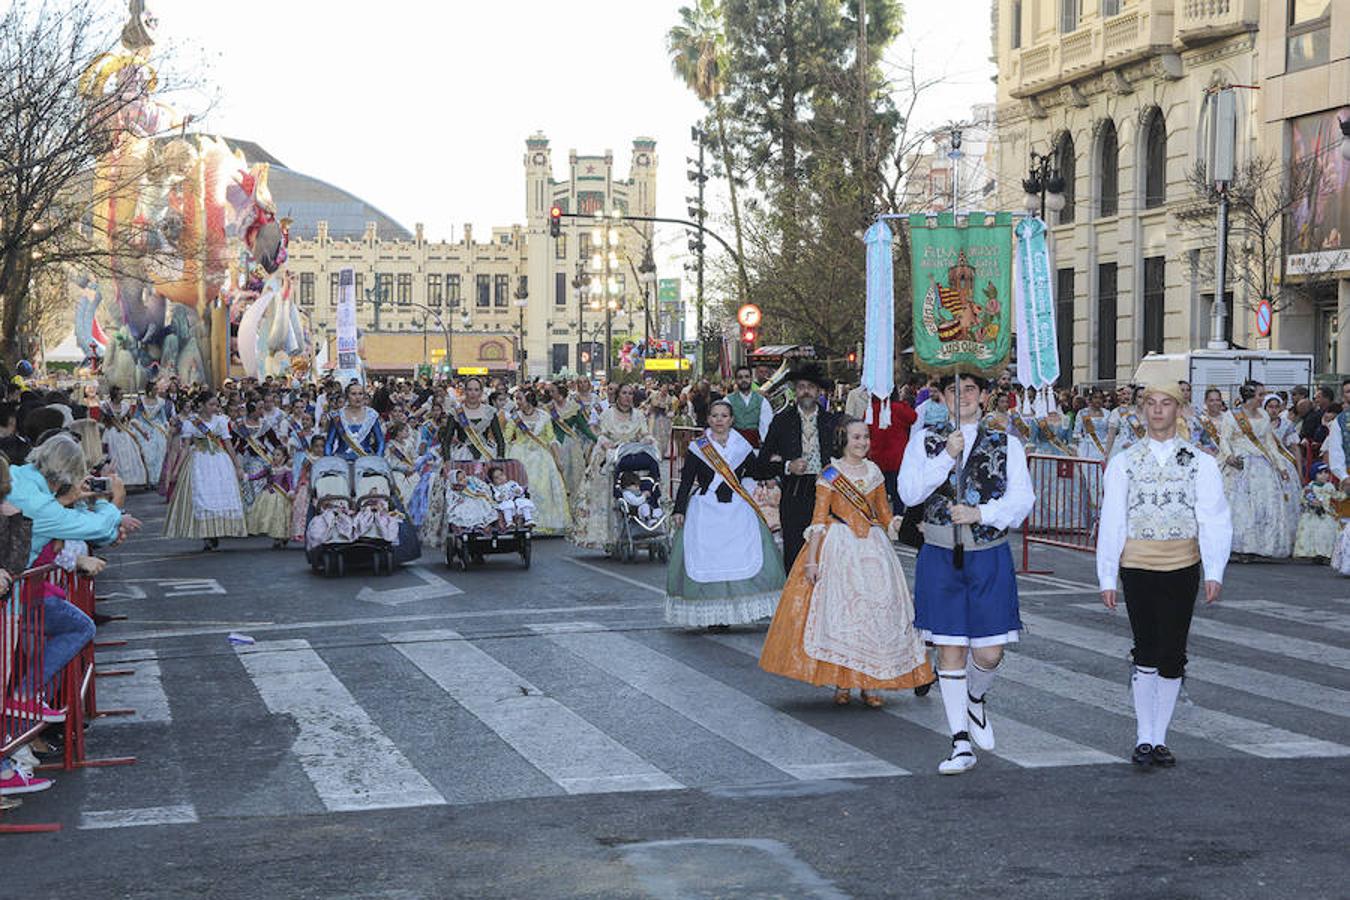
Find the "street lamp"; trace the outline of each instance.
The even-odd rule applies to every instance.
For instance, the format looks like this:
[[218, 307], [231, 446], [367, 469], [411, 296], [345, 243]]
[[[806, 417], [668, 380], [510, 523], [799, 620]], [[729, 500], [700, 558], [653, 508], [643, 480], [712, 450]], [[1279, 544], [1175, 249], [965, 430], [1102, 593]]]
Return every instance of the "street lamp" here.
[[518, 312], [518, 323], [516, 327], [518, 334], [517, 354], [518, 358], [518, 382], [523, 385], [525, 381], [526, 359], [525, 342], [525, 313], [529, 305], [528, 294], [522, 282], [516, 290], [513, 304]]
[[584, 259], [577, 259], [576, 272], [571, 282], [576, 294], [578, 306], [576, 361], [576, 372], [579, 377], [582, 373], [582, 359], [584, 336], [584, 312], [586, 304], [585, 294], [590, 282], [590, 276], [586, 271], [586, 263]]
[[597, 311], [603, 308], [605, 312], [605, 366], [607, 374], [610, 367], [610, 357], [612, 342], [612, 315], [620, 306], [622, 293], [619, 282], [620, 268], [621, 235], [619, 228], [622, 221], [622, 211], [616, 208], [607, 216], [601, 212], [596, 213], [592, 235], [592, 256], [590, 262], [590, 303], [592, 310]]
[[1047, 209], [1058, 212], [1064, 209], [1066, 201], [1064, 194], [1066, 184], [1060, 173], [1056, 154], [1040, 154], [1033, 150], [1030, 154], [1030, 168], [1028, 178], [1022, 181], [1025, 193], [1024, 207], [1029, 213], [1035, 215], [1039, 210], [1039, 217], [1044, 221]]
[[650, 311], [652, 296], [652, 289], [657, 280], [656, 267], [653, 257], [650, 239], [646, 245], [642, 262], [638, 267], [639, 281], [642, 286], [643, 295], [644, 337], [643, 354], [644, 358], [649, 350], [651, 341], [651, 328]]

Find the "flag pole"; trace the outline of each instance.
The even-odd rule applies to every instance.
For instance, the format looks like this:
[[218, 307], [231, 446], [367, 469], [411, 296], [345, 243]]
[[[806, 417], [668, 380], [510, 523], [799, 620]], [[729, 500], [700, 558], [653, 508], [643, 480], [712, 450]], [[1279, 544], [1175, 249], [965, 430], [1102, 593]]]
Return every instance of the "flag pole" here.
[[[961, 400], [963, 389], [960, 369], [958, 365], [954, 370], [954, 418], [956, 433], [961, 434]], [[963, 569], [964, 557], [964, 547], [961, 530], [961, 526], [953, 522], [953, 567], [958, 570]], [[963, 465], [965, 452], [964, 448], [955, 460], [956, 472], [955, 497], [954, 505], [961, 504], [963, 496]]]

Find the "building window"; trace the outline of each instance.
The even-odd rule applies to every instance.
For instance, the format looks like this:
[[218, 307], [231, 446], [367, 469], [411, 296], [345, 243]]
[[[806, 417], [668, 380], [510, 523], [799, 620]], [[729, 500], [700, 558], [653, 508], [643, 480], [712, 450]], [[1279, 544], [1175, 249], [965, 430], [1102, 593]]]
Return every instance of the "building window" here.
[[476, 298], [476, 307], [481, 308], [488, 308], [491, 304], [491, 280], [489, 275], [485, 274], [479, 274], [475, 276]]
[[445, 277], [445, 291], [447, 304], [452, 308], [458, 308], [460, 305], [461, 293], [461, 276], [458, 274], [447, 274]]
[[335, 308], [338, 304], [340, 295], [340, 272], [332, 272], [330, 275], [330, 305]]
[[1061, 16], [1060, 29], [1062, 33], [1071, 33], [1077, 29], [1081, 14], [1081, 0], [1060, 0], [1060, 6]]
[[1167, 141], [1166, 126], [1161, 110], [1154, 108], [1150, 116], [1145, 130], [1144, 147], [1144, 168], [1145, 208], [1154, 208], [1162, 206], [1166, 200], [1166, 185]]
[[354, 275], [354, 289], [355, 303], [357, 308], [362, 308], [365, 302], [364, 273], [357, 271]]
[[1064, 180], [1064, 206], [1059, 215], [1058, 224], [1068, 224], [1075, 222], [1075, 191], [1076, 167], [1074, 141], [1067, 131], [1061, 134], [1057, 147], [1056, 153], [1059, 170]]
[[300, 280], [300, 285], [299, 302], [302, 307], [313, 307], [315, 299], [315, 275], [311, 272], [301, 273]]
[[568, 368], [569, 346], [564, 343], [554, 343], [551, 347], [551, 372], [555, 374], [562, 372]]
[[567, 236], [562, 233], [555, 241], [555, 258], [559, 260], [564, 260], [567, 256]]
[[583, 231], [579, 233], [578, 258], [589, 266], [591, 250], [591, 234], [587, 231]]
[[1143, 273], [1144, 277], [1143, 300], [1143, 351], [1161, 353], [1164, 347], [1165, 256], [1144, 258]]
[[397, 277], [397, 304], [401, 306], [407, 306], [412, 304], [412, 286], [413, 276], [409, 273], [400, 273]]
[[375, 279], [375, 295], [373, 299], [379, 304], [387, 304], [393, 300], [393, 277], [392, 273], [377, 273]]
[[1100, 217], [1117, 216], [1119, 205], [1119, 150], [1117, 134], [1113, 121], [1106, 119], [1101, 129], [1099, 163], [1101, 175], [1100, 180], [1100, 192], [1098, 203]]
[[512, 243], [512, 239], [510, 234], [502, 234], [499, 239], [499, 243], [504, 246], [508, 246]]
[[1071, 267], [1057, 270], [1055, 302], [1056, 316], [1056, 331], [1060, 372], [1059, 385], [1073, 384], [1074, 309], [1074, 271]]
[[493, 291], [493, 296], [494, 306], [498, 308], [504, 308], [509, 307], [510, 303], [509, 294], [509, 275], [499, 274], [494, 276]]
[[434, 308], [439, 308], [442, 304], [443, 293], [442, 292], [442, 276], [439, 274], [427, 274], [427, 305]]
[[1288, 17], [1286, 71], [1295, 71], [1327, 63], [1329, 58], [1330, 10], [1332, 0], [1288, 0]]
[[1097, 379], [1112, 380], [1116, 378], [1117, 332], [1117, 263], [1102, 263], [1098, 265], [1097, 290]]
[[567, 278], [565, 272], [555, 273], [555, 305], [561, 307], [567, 305]]
[[1103, 17], [1112, 17], [1120, 14], [1121, 0], [1102, 0], [1102, 13]]
[[1019, 49], [1022, 45], [1022, 0], [1013, 0], [1011, 11], [1011, 23], [1010, 27], [1011, 49]]

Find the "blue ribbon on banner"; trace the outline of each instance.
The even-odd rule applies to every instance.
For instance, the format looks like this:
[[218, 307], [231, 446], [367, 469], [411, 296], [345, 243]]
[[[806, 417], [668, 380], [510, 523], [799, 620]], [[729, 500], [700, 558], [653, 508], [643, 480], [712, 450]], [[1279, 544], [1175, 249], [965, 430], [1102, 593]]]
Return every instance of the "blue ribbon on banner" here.
[[1060, 375], [1051, 266], [1046, 224], [1038, 218], [1025, 218], [1016, 226], [1018, 291], [1021, 304], [1018, 339], [1020, 363], [1025, 352], [1026, 373], [1019, 370], [1019, 378], [1025, 384], [1042, 387], [1052, 384]]
[[[866, 318], [862, 373], [860, 382], [872, 395], [886, 400], [894, 388], [894, 288], [892, 247], [893, 235], [890, 226], [885, 221], [879, 220], [869, 227], [864, 237], [866, 248]], [[882, 402], [881, 407], [881, 420], [878, 424], [883, 428], [889, 425], [890, 403]], [[871, 405], [869, 401], [866, 418], [871, 419]]]

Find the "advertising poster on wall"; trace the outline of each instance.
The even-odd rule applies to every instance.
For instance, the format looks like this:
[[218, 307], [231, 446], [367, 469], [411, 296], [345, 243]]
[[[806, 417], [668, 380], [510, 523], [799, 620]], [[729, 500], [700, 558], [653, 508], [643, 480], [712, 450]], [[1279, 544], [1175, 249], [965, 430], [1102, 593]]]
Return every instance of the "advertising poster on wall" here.
[[1289, 217], [1288, 254], [1286, 266], [1289, 275], [1322, 274], [1350, 270], [1350, 163], [1341, 152], [1342, 140], [1341, 122], [1350, 120], [1350, 106], [1339, 109], [1297, 118], [1291, 122], [1291, 159], [1305, 163], [1300, 173], [1308, 182], [1297, 192], [1299, 199]]

